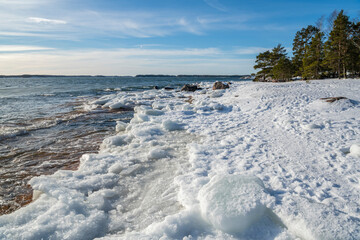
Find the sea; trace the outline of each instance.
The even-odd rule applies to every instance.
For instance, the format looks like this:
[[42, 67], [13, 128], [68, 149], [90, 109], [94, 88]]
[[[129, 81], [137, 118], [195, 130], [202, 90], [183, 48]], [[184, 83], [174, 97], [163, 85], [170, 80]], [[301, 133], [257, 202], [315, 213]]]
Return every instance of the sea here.
[[35, 176], [51, 174], [60, 169], [76, 170], [79, 164], [79, 158], [86, 153], [95, 153], [99, 151], [99, 147], [104, 138], [115, 133], [116, 121], [129, 122], [134, 112], [130, 109], [113, 110], [105, 109], [90, 110], [86, 108], [87, 104], [106, 95], [123, 92], [146, 91], [152, 89], [168, 88], [178, 90], [185, 84], [221, 81], [225, 82], [240, 81], [250, 81], [236, 76], [223, 77], [207, 76], [149, 76], [127, 77], [80, 76], [76, 77], [29, 77], [0, 77], [0, 215], [10, 213], [31, 202], [32, 198], [32, 188], [27, 184], [29, 180]]

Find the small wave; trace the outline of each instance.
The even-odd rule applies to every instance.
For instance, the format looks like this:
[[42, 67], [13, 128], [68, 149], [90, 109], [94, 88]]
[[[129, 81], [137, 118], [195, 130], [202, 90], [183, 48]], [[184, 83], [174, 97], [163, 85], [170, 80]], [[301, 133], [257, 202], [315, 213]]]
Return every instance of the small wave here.
[[28, 134], [28, 131], [24, 129], [4, 129], [4, 127], [1, 127], [0, 132], [0, 141], [2, 141], [6, 139], [13, 138], [17, 136], [20, 136]]

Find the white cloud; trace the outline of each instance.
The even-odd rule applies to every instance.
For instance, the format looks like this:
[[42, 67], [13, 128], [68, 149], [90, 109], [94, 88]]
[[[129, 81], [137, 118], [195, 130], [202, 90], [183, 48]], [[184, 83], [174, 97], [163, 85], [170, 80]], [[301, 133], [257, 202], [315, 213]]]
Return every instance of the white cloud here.
[[70, 51], [65, 51], [53, 50], [42, 52], [28, 52], [6, 53], [0, 54], [0, 64], [3, 70], [1, 74], [63, 74], [122, 75], [152, 74], [245, 74], [252, 71], [253, 59], [239, 59], [225, 53], [218, 49], [211, 48], [199, 49], [137, 49], [133, 48], [129, 49], [120, 48], [122, 49]]
[[53, 50], [53, 48], [43, 47], [39, 46], [35, 46], [17, 45], [0, 45], [0, 52], [15, 52], [32, 51], [49, 50]]
[[255, 47], [249, 47], [245, 48], [237, 48], [234, 52], [235, 54], [244, 55], [259, 54], [257, 53], [263, 52], [269, 50], [271, 50], [271, 48]]
[[227, 12], [227, 8], [220, 3], [219, 0], [204, 0], [205, 2], [206, 3], [211, 7], [218, 10], [223, 12]]
[[33, 17], [29, 17], [28, 20], [30, 22], [38, 23], [55, 24], [65, 24], [68, 22], [61, 20], [49, 19], [45, 18]]

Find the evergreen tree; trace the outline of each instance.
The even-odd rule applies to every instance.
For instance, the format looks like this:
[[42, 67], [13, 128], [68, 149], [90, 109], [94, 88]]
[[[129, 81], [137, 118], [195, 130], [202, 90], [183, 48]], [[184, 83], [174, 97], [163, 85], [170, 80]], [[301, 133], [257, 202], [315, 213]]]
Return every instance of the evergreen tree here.
[[324, 35], [321, 31], [315, 34], [315, 35], [311, 40], [310, 45], [306, 46], [306, 49], [305, 54], [302, 61], [303, 72], [302, 76], [306, 79], [319, 79], [320, 77], [320, 73], [322, 70], [322, 62], [324, 57], [323, 46], [323, 41]]
[[353, 22], [351, 28], [351, 34], [350, 39], [351, 43], [349, 49], [349, 71], [351, 71], [355, 77], [360, 75], [360, 22], [354, 23], [356, 22]]
[[292, 60], [295, 72], [295, 75], [299, 76], [303, 75], [303, 59], [306, 53], [307, 48], [309, 45], [312, 38], [320, 31], [317, 27], [310, 25], [305, 28], [303, 28], [299, 31], [297, 32], [293, 41], [293, 58]]
[[[292, 77], [282, 73], [283, 72], [287, 72], [287, 68], [286, 70], [285, 67], [289, 67], [288, 61], [291, 64], [290, 60], [286, 56], [286, 51], [284, 47], [279, 44], [270, 51], [266, 51], [256, 56], [256, 65], [253, 67], [256, 69], [261, 69], [256, 75], [255, 80], [260, 81], [266, 81], [267, 78], [275, 78], [277, 80], [288, 80]], [[275, 72], [273, 70], [275, 66], [276, 68]], [[276, 75], [276, 77], [274, 77], [274, 72]], [[292, 71], [292, 65], [291, 67], [291, 73]]]
[[256, 75], [255, 81], [256, 80], [266, 81], [267, 76], [268, 78], [272, 69], [271, 58], [271, 53], [270, 51], [266, 51], [256, 56], [256, 62], [255, 60], [256, 66], [255, 64], [254, 69], [261, 69]]
[[325, 44], [325, 59], [324, 63], [340, 78], [342, 76], [346, 79], [346, 73], [349, 66], [349, 60], [350, 62], [349, 56], [350, 40], [351, 22], [349, 21], [349, 17], [344, 14], [342, 9], [334, 21], [332, 30], [329, 35], [328, 41]]
[[272, 74], [275, 80], [280, 81], [286, 81], [291, 80], [292, 74], [293, 76], [293, 67], [292, 63], [289, 58], [285, 57], [287, 56], [282, 56], [277, 62], [275, 66], [274, 66], [272, 70]]

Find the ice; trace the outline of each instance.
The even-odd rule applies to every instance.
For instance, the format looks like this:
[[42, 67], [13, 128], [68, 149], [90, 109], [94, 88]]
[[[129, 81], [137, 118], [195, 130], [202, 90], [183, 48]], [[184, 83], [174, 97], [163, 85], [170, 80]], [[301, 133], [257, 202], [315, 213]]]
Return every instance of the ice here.
[[162, 125], [164, 128], [165, 129], [169, 131], [183, 130], [184, 128], [184, 124], [181, 123], [176, 121], [168, 120], [164, 120], [166, 121], [163, 121]]
[[356, 157], [360, 158], [360, 144], [353, 144], [352, 146], [351, 144], [350, 151], [350, 155]]
[[116, 132], [118, 132], [125, 131], [127, 126], [128, 126], [128, 124], [121, 121], [117, 121], [116, 124]]
[[159, 159], [169, 157], [170, 155], [168, 150], [160, 148], [155, 148], [151, 149], [148, 155], [148, 158], [151, 159]]
[[265, 203], [269, 197], [264, 188], [262, 181], [258, 178], [250, 176], [236, 175], [230, 175], [228, 176], [216, 176], [211, 179], [211, 181], [200, 190], [198, 198], [199, 198], [202, 215], [204, 219], [213, 225], [217, 229], [230, 233], [235, 234], [243, 232], [251, 225], [260, 219], [265, 213], [266, 208]]
[[[270, 83], [234, 82], [228, 90], [210, 91], [211, 83], [201, 83], [203, 90], [192, 93], [156, 90], [130, 93], [122, 92], [105, 97], [88, 104], [108, 108], [113, 104], [122, 103], [128, 106], [136, 106], [134, 116], [128, 124], [118, 122], [115, 134], [103, 140], [99, 153], [82, 155], [78, 171], [62, 170], [50, 175], [33, 178], [30, 183], [38, 198], [27, 206], [9, 215], [0, 216], [0, 239], [227, 239], [290, 239], [360, 239], [359, 142], [360, 127], [359, 110], [360, 79], [312, 81], [310, 85], [300, 81], [280, 84]], [[319, 99], [328, 96], [344, 96], [348, 98], [331, 103], [325, 102]], [[185, 101], [191, 96], [191, 103]]]

